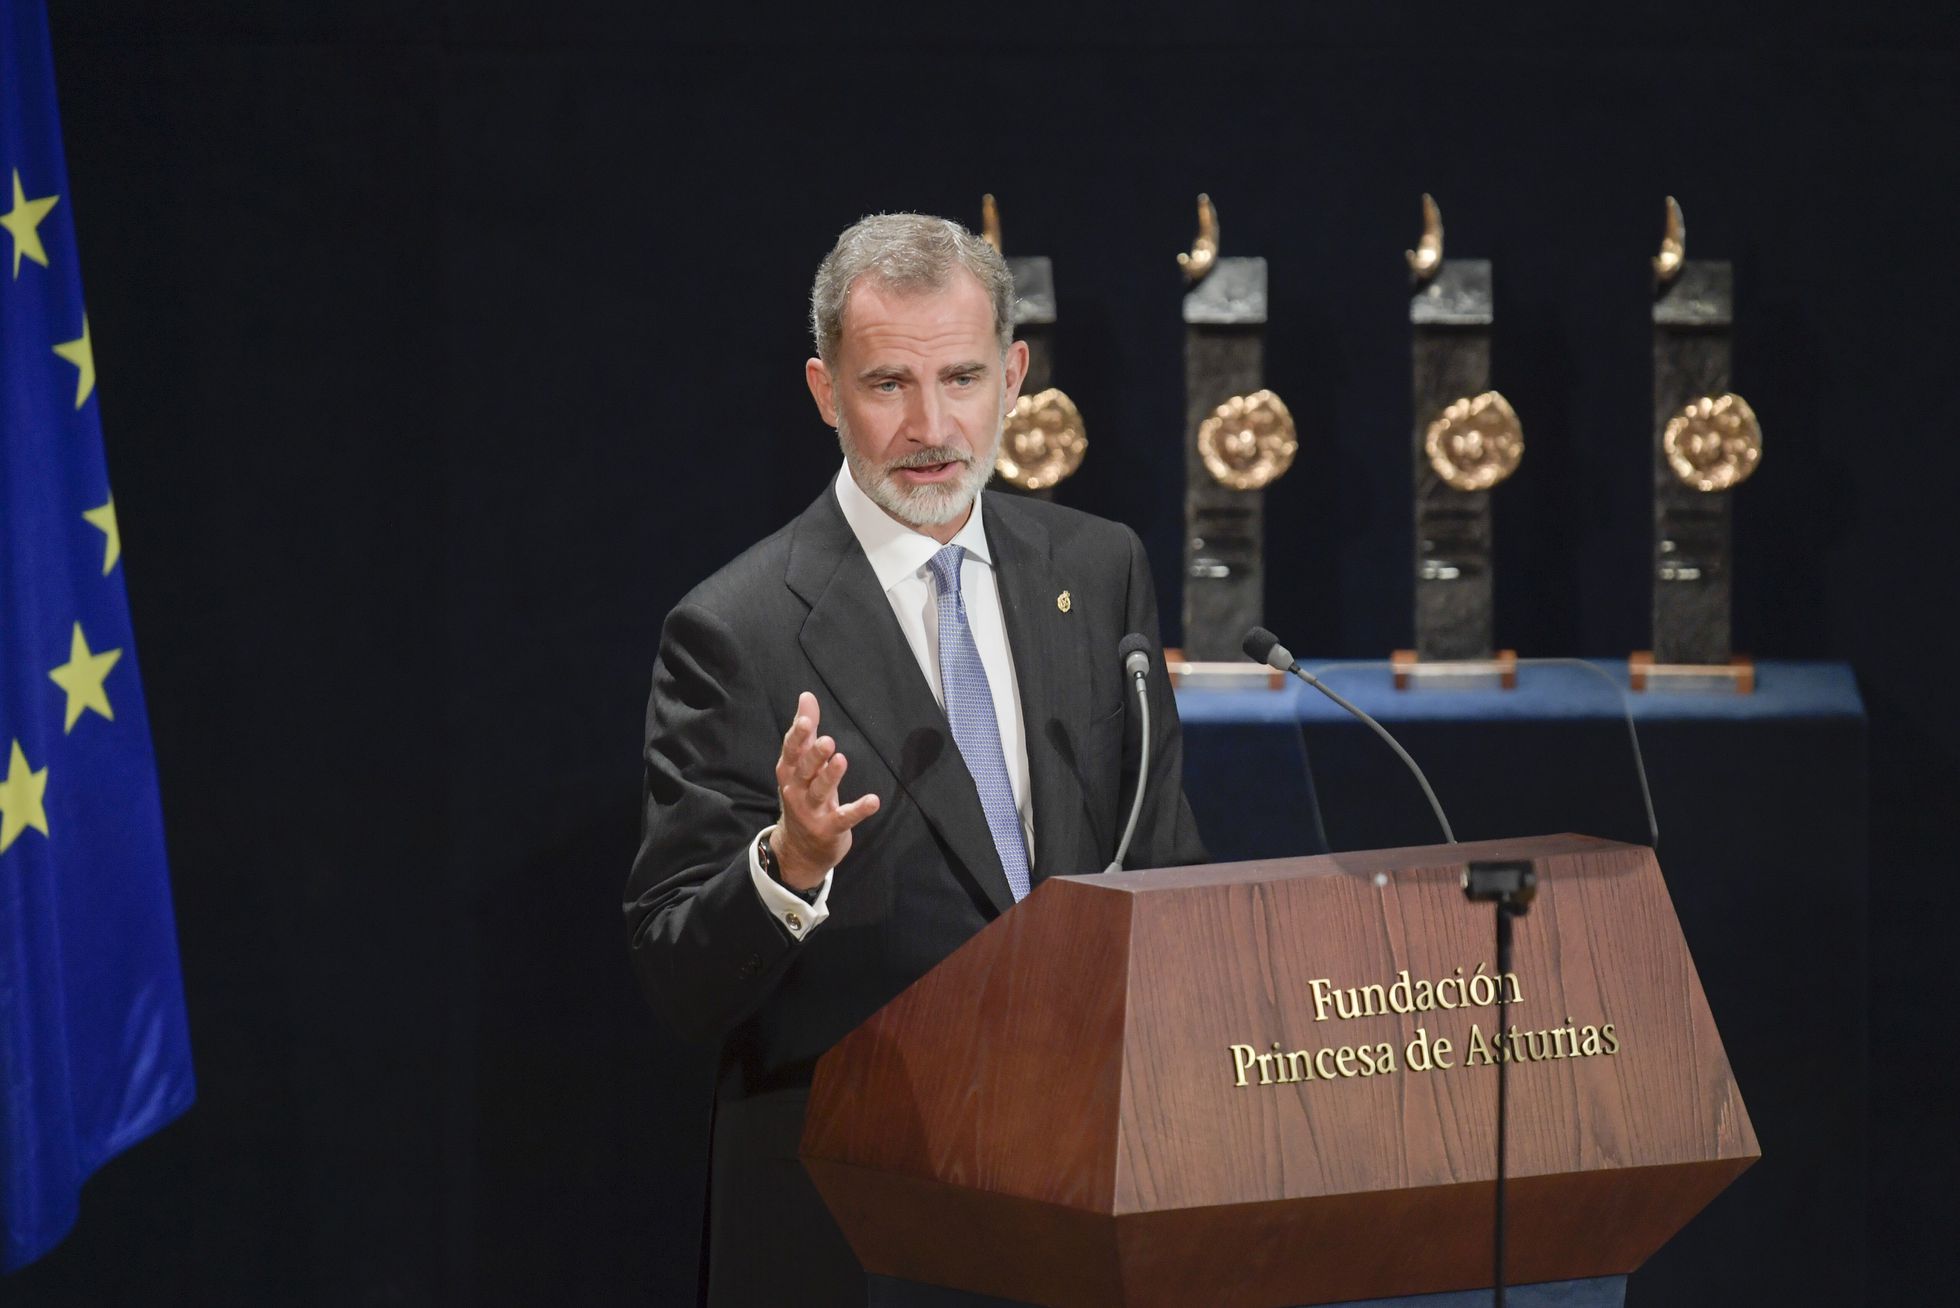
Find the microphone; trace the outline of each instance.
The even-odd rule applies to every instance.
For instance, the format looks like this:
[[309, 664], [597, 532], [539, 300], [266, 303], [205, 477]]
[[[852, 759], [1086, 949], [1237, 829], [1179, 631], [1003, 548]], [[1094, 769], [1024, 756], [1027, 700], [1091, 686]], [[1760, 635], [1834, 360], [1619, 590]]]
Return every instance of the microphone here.
[[1272, 632], [1262, 627], [1252, 627], [1245, 637], [1241, 648], [1248, 657], [1277, 671], [1297, 676], [1365, 724], [1390, 747], [1415, 776], [1443, 832], [1447, 843], [1457, 843], [1451, 827], [1429, 783], [1419, 767], [1402, 746], [1371, 716], [1328, 687], [1312, 674], [1302, 669], [1289, 651]]
[[1106, 873], [1120, 871], [1138, 823], [1149, 774], [1151, 735], [1147, 680], [1150, 665], [1149, 652], [1152, 643], [1142, 634], [1131, 632], [1120, 642], [1118, 652], [1125, 674], [1129, 676], [1137, 694], [1141, 715], [1141, 747], [1139, 767], [1130, 813], [1113, 860], [1102, 870]]

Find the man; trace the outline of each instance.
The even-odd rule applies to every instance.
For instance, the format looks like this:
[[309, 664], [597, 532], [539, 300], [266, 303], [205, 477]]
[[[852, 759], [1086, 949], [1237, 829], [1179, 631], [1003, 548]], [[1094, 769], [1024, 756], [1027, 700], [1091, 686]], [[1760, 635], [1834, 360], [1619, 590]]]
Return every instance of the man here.
[[846, 1033], [1047, 877], [1098, 871], [1112, 859], [1136, 785], [1147, 799], [1126, 864], [1144, 868], [1206, 861], [1181, 784], [1181, 735], [1161, 656], [1153, 653], [1151, 776], [1138, 778], [1140, 717], [1116, 653], [1126, 632], [1158, 637], [1153, 587], [1140, 542], [1128, 528], [1034, 500], [980, 495], [1027, 366], [1027, 346], [1011, 341], [1012, 280], [998, 254], [955, 223], [916, 215], [879, 215], [848, 228], [819, 269], [811, 299], [817, 353], [804, 370], [820, 415], [837, 430], [846, 465], [806, 512], [690, 592], [665, 622], [649, 711], [644, 835], [625, 901], [633, 963], [648, 999], [683, 1032], [722, 1043], [712, 1150], [708, 1292], [711, 1305], [865, 1305], [866, 1280], [795, 1156], [815, 1060]]

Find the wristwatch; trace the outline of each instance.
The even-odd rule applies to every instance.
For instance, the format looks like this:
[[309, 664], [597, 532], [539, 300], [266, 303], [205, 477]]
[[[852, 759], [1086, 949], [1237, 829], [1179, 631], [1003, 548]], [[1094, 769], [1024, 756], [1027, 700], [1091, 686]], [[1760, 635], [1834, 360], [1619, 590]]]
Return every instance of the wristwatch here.
[[755, 848], [760, 866], [771, 879], [806, 902], [814, 905], [822, 886], [804, 890], [789, 886], [782, 876], [779, 864], [769, 840], [770, 834], [775, 830], [773, 826], [762, 831], [758, 837]]

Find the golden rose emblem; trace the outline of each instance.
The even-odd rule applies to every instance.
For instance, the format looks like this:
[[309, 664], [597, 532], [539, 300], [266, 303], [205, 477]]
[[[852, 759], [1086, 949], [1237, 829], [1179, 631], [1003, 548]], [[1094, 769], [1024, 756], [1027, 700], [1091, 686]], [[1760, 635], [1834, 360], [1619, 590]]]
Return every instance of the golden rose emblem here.
[[1263, 389], [1248, 395], [1234, 396], [1218, 406], [1200, 426], [1197, 437], [1198, 450], [1208, 471], [1218, 482], [1234, 490], [1259, 490], [1288, 470], [1299, 448], [1295, 424], [1285, 404], [1272, 391]]
[[1034, 395], [1021, 395], [1006, 421], [995, 465], [996, 472], [1005, 480], [1028, 491], [1052, 487], [1078, 469], [1086, 452], [1087, 442], [1082, 419], [1073, 401], [1059, 389], [1051, 388]]
[[1525, 453], [1521, 425], [1509, 402], [1495, 390], [1453, 401], [1426, 429], [1425, 452], [1434, 473], [1453, 489], [1465, 492], [1487, 490], [1514, 474]]
[[1684, 407], [1663, 429], [1662, 450], [1676, 476], [1687, 485], [1701, 492], [1725, 491], [1741, 483], [1754, 473], [1761, 460], [1762, 441], [1759, 423], [1749, 404], [1740, 396], [1730, 393], [1717, 397], [1701, 396]]

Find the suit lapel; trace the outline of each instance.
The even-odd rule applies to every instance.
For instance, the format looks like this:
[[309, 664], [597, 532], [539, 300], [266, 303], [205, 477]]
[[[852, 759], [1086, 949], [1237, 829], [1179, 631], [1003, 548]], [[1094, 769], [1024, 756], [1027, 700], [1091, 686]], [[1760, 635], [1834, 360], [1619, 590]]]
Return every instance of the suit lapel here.
[[1080, 672], [1094, 652], [1089, 649], [1086, 622], [1059, 607], [1059, 598], [1069, 583], [1057, 570], [1046, 530], [998, 492], [981, 498], [988, 541], [996, 560], [996, 579], [1019, 688], [1030, 773], [1034, 822], [1035, 884], [1049, 876], [1098, 871], [1076, 865], [1082, 816], [1082, 796], [1063, 751], [1072, 752], [1085, 737], [1091, 707], [1079, 688], [1087, 683]]
[[863, 735], [996, 911], [1003, 912], [1014, 903], [974, 785], [954, 742], [949, 725], [895, 619], [890, 604], [829, 488], [796, 523], [786, 582], [811, 608], [799, 634], [800, 644], [833, 699]]

